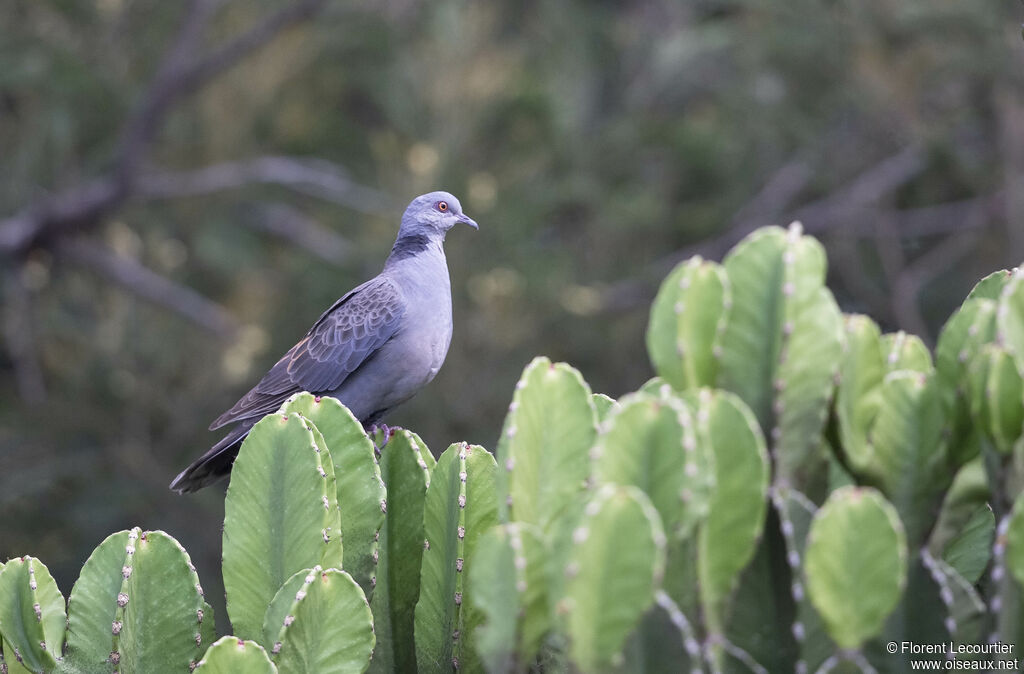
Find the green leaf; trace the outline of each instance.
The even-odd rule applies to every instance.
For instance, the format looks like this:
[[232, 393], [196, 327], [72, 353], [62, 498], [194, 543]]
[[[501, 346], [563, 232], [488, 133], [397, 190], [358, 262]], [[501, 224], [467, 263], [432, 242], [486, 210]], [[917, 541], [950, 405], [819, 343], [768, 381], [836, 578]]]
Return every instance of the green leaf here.
[[336, 516], [331, 507], [331, 496], [335, 494], [324, 466], [332, 460], [330, 454], [319, 446], [309, 423], [299, 414], [274, 414], [266, 417], [255, 425], [244, 443], [234, 464], [226, 497], [223, 545], [223, 569], [228, 613], [236, 634], [243, 639], [259, 638], [263, 616], [270, 601], [285, 580], [298, 571], [320, 564], [331, 541], [330, 528]]
[[377, 642], [370, 668], [374, 673], [415, 671], [416, 661], [414, 634], [414, 613], [420, 586], [420, 572], [424, 543], [424, 500], [430, 477], [427, 460], [430, 455], [415, 435], [406, 430], [398, 430], [381, 449], [380, 469], [390, 495], [385, 524], [380, 528], [379, 555], [371, 606], [373, 612]]
[[28, 669], [35, 672], [50, 671], [56, 666], [55, 654], [61, 654], [64, 641], [66, 620], [64, 599], [46, 566], [40, 561], [32, 557], [22, 557], [9, 560], [0, 571], [0, 633], [10, 648], [5, 647], [5, 653], [14, 654], [12, 660], [19, 661]]
[[514, 665], [532, 662], [550, 625], [546, 579], [545, 549], [539, 530], [530, 525], [511, 523], [491, 528], [479, 541], [469, 576], [470, 598], [486, 619], [477, 632], [476, 647], [488, 672], [510, 672]]
[[674, 398], [661, 399], [645, 394], [631, 394], [621, 400], [619, 408], [605, 421], [592, 451], [595, 481], [599, 484], [634, 485], [646, 493], [658, 511], [665, 529], [671, 535], [688, 535], [706, 514], [714, 483], [714, 470], [711, 444], [697, 441], [692, 415], [686, 405]]
[[824, 621], [831, 636], [841, 648], [850, 649], [858, 648], [868, 639], [879, 633], [887, 617], [898, 603], [906, 581], [907, 567], [907, 543], [900, 520], [892, 506], [873, 489], [848, 487], [833, 493], [815, 516], [807, 542], [805, 569], [809, 597]]
[[477, 539], [498, 521], [496, 479], [497, 467], [493, 457], [481, 447], [457, 442], [444, 451], [432, 473], [424, 505], [424, 532], [426, 541], [422, 559], [420, 594], [415, 611], [415, 637], [418, 669], [421, 674], [432, 672], [450, 672], [454, 667], [476, 672], [481, 667], [473, 643], [484, 616], [467, 597], [464, 578], [473, 565]]
[[298, 574], [301, 582], [290, 579], [273, 600], [268, 609], [266, 625], [269, 632], [274, 618], [284, 614], [277, 639], [271, 647], [272, 657], [279, 670], [291, 674], [359, 674], [368, 668], [375, 641], [371, 610], [360, 587], [347, 572], [335, 569], [322, 569], [318, 566]]
[[498, 445], [497, 454], [506, 471], [507, 494], [511, 503], [511, 520], [538, 525], [545, 534], [549, 533], [555, 520], [565, 514], [567, 506], [580, 498], [584, 483], [590, 476], [591, 468], [589, 453], [596, 435], [596, 413], [589, 388], [578, 371], [563, 363], [551, 363], [547, 358], [536, 358], [525, 369], [514, 394]]
[[277, 674], [278, 670], [272, 663], [263, 647], [252, 641], [245, 641], [233, 636], [225, 636], [210, 646], [195, 670], [196, 674]]
[[647, 333], [647, 347], [655, 371], [679, 391], [713, 385], [716, 379], [718, 367], [715, 345], [725, 327], [730, 299], [728, 279], [720, 265], [695, 257], [681, 263], [666, 277], [653, 303]]
[[337, 502], [340, 507], [340, 523], [344, 545], [344, 558], [343, 567], [360, 585], [369, 597], [373, 588], [370, 580], [375, 572], [374, 558], [377, 553], [377, 534], [384, 521], [387, 498], [387, 494], [374, 453], [374, 447], [359, 422], [348, 409], [333, 397], [326, 396], [320, 397], [302, 393], [288, 401], [281, 409], [282, 413], [297, 412], [314, 424], [323, 436], [331, 457], [337, 477]]
[[644, 612], [653, 604], [655, 591], [664, 573], [666, 539], [657, 512], [646, 496], [638, 488], [604, 485], [588, 503], [572, 537], [573, 541], [569, 564], [566, 568], [566, 593], [558, 608], [559, 613], [565, 616], [572, 660], [582, 672], [596, 671], [620, 656], [627, 637], [637, 625]]

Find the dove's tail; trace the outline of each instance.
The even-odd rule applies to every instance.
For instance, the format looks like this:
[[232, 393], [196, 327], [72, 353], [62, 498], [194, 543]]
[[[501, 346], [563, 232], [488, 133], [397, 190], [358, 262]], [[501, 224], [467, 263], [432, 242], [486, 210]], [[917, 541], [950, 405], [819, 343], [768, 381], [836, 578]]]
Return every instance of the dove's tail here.
[[223, 438], [177, 476], [170, 485], [170, 489], [182, 494], [197, 491], [221, 479], [229, 474], [240, 447], [255, 422], [243, 422], [234, 428]]

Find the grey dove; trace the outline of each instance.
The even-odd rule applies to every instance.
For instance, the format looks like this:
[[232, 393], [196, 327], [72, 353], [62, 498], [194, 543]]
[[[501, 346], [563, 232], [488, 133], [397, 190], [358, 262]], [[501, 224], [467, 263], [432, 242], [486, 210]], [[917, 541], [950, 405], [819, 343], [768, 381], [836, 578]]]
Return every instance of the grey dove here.
[[404, 213], [396, 240], [380, 274], [342, 296], [322, 315], [299, 342], [287, 352], [249, 392], [210, 425], [211, 431], [234, 423], [229, 433], [175, 478], [169, 488], [180, 493], [197, 491], [229, 473], [240, 446], [254, 424], [265, 415], [276, 411], [289, 396], [302, 391], [334, 397], [347, 406], [365, 428], [378, 422], [393, 408], [409, 399], [434, 378], [444, 361], [451, 341], [453, 325], [449, 274], [443, 246], [446, 233], [459, 222], [478, 229], [477, 223], [463, 213], [459, 200], [447, 192], [433, 192], [414, 198]]

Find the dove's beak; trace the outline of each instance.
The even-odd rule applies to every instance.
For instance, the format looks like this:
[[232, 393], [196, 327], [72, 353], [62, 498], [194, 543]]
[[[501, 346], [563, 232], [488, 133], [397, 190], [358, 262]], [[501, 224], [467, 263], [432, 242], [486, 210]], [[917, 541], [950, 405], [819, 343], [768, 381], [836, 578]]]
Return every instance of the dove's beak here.
[[458, 222], [465, 224], [477, 230], [479, 229], [478, 223], [471, 218], [465, 215], [466, 214], [461, 214], [458, 219]]

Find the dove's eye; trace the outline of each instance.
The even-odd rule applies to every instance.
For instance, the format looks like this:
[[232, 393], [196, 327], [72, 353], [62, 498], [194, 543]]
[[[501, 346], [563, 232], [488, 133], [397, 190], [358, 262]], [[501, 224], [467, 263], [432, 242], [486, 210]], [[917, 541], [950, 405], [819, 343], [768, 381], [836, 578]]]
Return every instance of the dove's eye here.
[[441, 201], [437, 203], [436, 208], [441, 212], [447, 212], [449, 208], [448, 203], [444, 201]]

